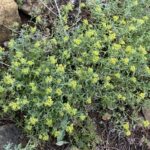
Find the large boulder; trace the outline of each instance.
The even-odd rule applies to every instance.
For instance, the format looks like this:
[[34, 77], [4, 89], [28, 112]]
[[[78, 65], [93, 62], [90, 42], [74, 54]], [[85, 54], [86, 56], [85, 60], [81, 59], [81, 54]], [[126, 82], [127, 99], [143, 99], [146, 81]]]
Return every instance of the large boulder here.
[[0, 43], [1, 43], [9, 39], [11, 34], [11, 29], [14, 23], [16, 22], [20, 23], [20, 19], [18, 11], [18, 7], [15, 1], [13, 0], [0, 0]]

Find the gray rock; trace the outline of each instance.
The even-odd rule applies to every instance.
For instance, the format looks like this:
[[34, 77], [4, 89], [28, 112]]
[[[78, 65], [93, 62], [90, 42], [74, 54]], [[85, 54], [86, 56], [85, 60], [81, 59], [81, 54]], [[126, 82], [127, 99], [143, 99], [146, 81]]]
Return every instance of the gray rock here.
[[9, 144], [7, 143], [19, 144], [21, 142], [22, 136], [21, 131], [13, 124], [10, 124], [6, 125], [0, 126], [0, 150], [3, 150], [4, 145]]
[[146, 120], [150, 121], [150, 108], [143, 108], [143, 113]]

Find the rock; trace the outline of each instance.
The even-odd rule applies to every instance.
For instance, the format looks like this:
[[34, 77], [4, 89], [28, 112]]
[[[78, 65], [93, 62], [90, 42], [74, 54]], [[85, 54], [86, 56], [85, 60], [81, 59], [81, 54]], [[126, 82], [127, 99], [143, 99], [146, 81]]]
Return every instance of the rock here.
[[15, 22], [16, 22], [20, 23], [20, 19], [18, 11], [18, 7], [15, 1], [13, 0], [0, 0], [0, 43], [1, 43], [9, 39], [11, 34], [11, 30], [10, 29]]
[[146, 120], [150, 121], [150, 108], [143, 108], [143, 113]]
[[39, 0], [39, 2], [36, 0], [28, 0], [24, 1], [22, 6], [20, 8], [25, 14], [30, 15], [34, 14], [34, 16], [36, 16], [40, 14], [44, 8], [44, 7], [43, 3], [45, 2], [40, 2]]
[[10, 124], [6, 125], [0, 126], [0, 150], [3, 150], [4, 145], [9, 144], [7, 143], [19, 144], [21, 142], [22, 136], [21, 131], [17, 128], [16, 127], [14, 124]]

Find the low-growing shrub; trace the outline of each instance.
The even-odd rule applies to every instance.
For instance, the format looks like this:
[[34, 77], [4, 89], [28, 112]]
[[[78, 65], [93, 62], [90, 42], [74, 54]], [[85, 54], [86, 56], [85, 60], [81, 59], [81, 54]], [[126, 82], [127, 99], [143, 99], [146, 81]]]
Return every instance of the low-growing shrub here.
[[[54, 34], [52, 38], [46, 37], [35, 27], [27, 26], [22, 29], [17, 39], [13, 39], [8, 43], [9, 51], [5, 51], [4, 49], [0, 48], [1, 62], [6, 57], [8, 61], [7, 68], [1, 73], [0, 88], [0, 101], [2, 110], [1, 115], [7, 115], [18, 123], [27, 133], [41, 140], [46, 141], [53, 137], [57, 138], [58, 145], [69, 136], [73, 139], [78, 139], [73, 136], [80, 131], [84, 134], [83, 130], [86, 126], [89, 119], [89, 111], [98, 111], [101, 117], [105, 113], [110, 114], [110, 119], [117, 125], [121, 126], [127, 136], [131, 136], [132, 125], [134, 125], [139, 121], [138, 112], [145, 103], [149, 101], [150, 80], [150, 69], [148, 65], [149, 55], [148, 51], [150, 47], [149, 33], [148, 31], [150, 23], [145, 1], [132, 1], [126, 0], [121, 3], [116, 2], [106, 4], [105, 7], [100, 3], [92, 1], [85, 3], [80, 3], [79, 9], [79, 17], [81, 12], [86, 9], [90, 14], [89, 19], [83, 18], [79, 21], [75, 22], [72, 26], [68, 26], [68, 13], [73, 10], [73, 5], [70, 3], [60, 9], [61, 13], [56, 25]], [[21, 114], [19, 118], [17, 114]], [[143, 12], [138, 14], [138, 11]], [[129, 123], [131, 120], [131, 126]]]

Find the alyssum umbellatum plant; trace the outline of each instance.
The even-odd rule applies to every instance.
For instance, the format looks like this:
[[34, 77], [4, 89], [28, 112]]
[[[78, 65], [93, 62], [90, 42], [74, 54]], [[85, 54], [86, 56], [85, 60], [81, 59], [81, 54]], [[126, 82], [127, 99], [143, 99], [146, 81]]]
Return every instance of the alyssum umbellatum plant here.
[[[150, 39], [148, 29], [150, 25], [149, 15], [146, 11], [145, 2], [141, 1], [133, 1], [126, 0], [120, 4], [116, 2], [107, 4], [104, 9], [101, 4], [91, 1], [79, 4], [80, 9], [88, 9], [90, 13], [90, 19], [83, 19], [73, 27], [68, 26], [68, 13], [73, 9], [73, 5], [69, 3], [61, 8], [62, 17], [58, 19], [55, 32], [52, 38], [45, 37], [37, 28], [28, 26], [21, 30], [20, 35], [17, 39], [12, 39], [8, 44], [9, 52], [1, 48], [0, 50], [1, 62], [7, 54], [9, 67], [0, 73], [0, 101], [2, 110], [1, 115], [9, 115], [13, 120], [20, 111], [23, 115], [22, 120], [17, 120], [28, 134], [36, 137], [41, 140], [46, 141], [50, 140], [50, 137], [56, 137], [58, 142], [64, 140], [65, 135], [73, 136], [76, 130], [84, 128], [88, 119], [88, 106], [94, 105], [95, 109], [99, 111], [101, 115], [106, 112], [111, 112], [114, 123], [120, 125], [127, 136], [131, 136], [130, 125], [128, 121], [132, 120], [132, 124], [136, 124], [139, 120], [135, 112], [141, 108], [149, 99], [149, 95], [150, 85], [149, 81], [150, 77], [149, 59], [149, 55], [148, 51], [150, 47], [149, 43]], [[148, 121], [143, 121], [144, 127], [150, 126]], [[138, 14], [139, 10], [143, 13]], [[80, 128], [76, 128], [80, 125]]]

